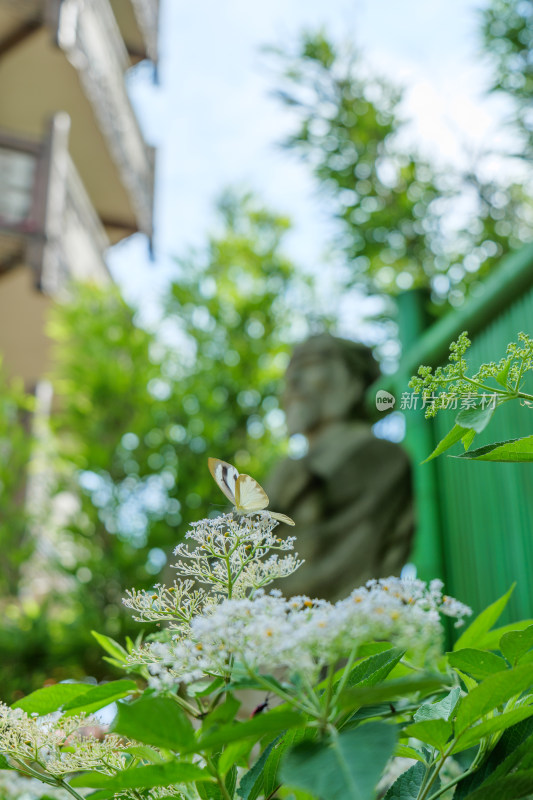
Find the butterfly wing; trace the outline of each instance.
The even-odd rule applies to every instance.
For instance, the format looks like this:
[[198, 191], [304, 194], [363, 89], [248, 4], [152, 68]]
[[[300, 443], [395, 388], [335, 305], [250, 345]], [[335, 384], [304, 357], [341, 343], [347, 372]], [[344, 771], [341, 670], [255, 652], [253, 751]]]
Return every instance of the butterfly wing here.
[[268, 497], [266, 493], [257, 481], [250, 476], [245, 474], [240, 474], [237, 479], [235, 489], [235, 503], [237, 510], [241, 513], [246, 513], [263, 510], [268, 506]]
[[275, 512], [269, 511], [270, 516], [279, 521], [289, 525], [294, 526], [295, 522], [289, 517], [288, 516], [278, 512]]
[[237, 482], [240, 476], [238, 471], [235, 467], [224, 461], [215, 458], [209, 457], [208, 462], [209, 469], [216, 483], [233, 505], [237, 505], [236, 498], [236, 488]]

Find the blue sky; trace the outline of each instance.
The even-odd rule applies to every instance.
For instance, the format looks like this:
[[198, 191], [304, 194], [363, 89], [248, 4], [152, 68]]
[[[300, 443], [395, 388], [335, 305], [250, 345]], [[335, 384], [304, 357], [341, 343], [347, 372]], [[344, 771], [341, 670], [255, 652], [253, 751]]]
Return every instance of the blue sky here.
[[[220, 191], [228, 185], [250, 187], [275, 208], [290, 215], [296, 226], [286, 244], [291, 257], [305, 269], [319, 269], [327, 238], [327, 212], [304, 165], [275, 146], [291, 128], [291, 116], [268, 96], [275, 82], [260, 51], [262, 45], [288, 43], [303, 29], [322, 25], [339, 37], [347, 36], [355, 41], [371, 67], [406, 86], [404, 113], [414, 120], [406, 135], [427, 155], [443, 162], [463, 160], [465, 149], [474, 152], [485, 144], [506, 140], [501, 122], [506, 110], [500, 100], [482, 96], [488, 72], [479, 55], [476, 34], [476, 10], [484, 3], [464, 0], [270, 0], [260, 3], [243, 0], [198, 0], [193, 4], [177, 0], [162, 0], [160, 35], [160, 86], [153, 86], [148, 68], [140, 67], [129, 76], [130, 93], [147, 139], [158, 148], [157, 160], [155, 262], [150, 263], [144, 238], [133, 236], [110, 252], [110, 265], [127, 298], [139, 303], [151, 316], [158, 295], [174, 272], [171, 258], [191, 245], [201, 245], [214, 224], [213, 203]], [[357, 313], [351, 319], [346, 335], [357, 333]]]

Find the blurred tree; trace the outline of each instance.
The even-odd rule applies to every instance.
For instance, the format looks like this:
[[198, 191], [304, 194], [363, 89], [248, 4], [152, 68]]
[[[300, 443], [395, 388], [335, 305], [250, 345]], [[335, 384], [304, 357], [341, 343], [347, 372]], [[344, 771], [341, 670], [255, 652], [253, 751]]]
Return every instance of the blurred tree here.
[[517, 149], [516, 156], [530, 159], [533, 155], [533, 4], [528, 0], [490, 0], [487, 6], [481, 10], [481, 35], [483, 49], [492, 68], [490, 91], [502, 93], [511, 99], [513, 108], [512, 126], [519, 133], [523, 150]]
[[21, 568], [32, 552], [33, 545], [29, 531], [31, 516], [24, 502], [27, 479], [27, 471], [34, 439], [31, 427], [31, 411], [33, 407], [33, 399], [24, 392], [22, 382], [8, 379], [0, 359], [0, 547], [2, 554], [2, 566], [0, 570], [0, 597], [10, 596], [16, 593], [19, 584]]
[[[3, 629], [7, 657], [0, 675], [4, 696], [36, 687], [46, 678], [55, 680], [87, 674], [105, 678], [100, 650], [90, 635], [91, 628], [118, 638], [138, 634], [139, 628], [122, 610], [121, 599], [126, 588], [152, 586], [190, 522], [228, 505], [207, 470], [207, 455], [227, 459], [260, 479], [282, 448], [285, 432], [277, 397], [291, 339], [304, 331], [298, 325], [298, 304], [307, 305], [306, 284], [282, 252], [282, 240], [289, 228], [288, 220], [265, 209], [254, 197], [226, 194], [219, 204], [221, 227], [204, 248], [178, 260], [178, 277], [169, 289], [164, 317], [156, 333], [142, 328], [116, 288], [73, 287], [69, 301], [56, 306], [48, 329], [55, 343], [54, 385], [58, 403], [53, 419], [57, 454], [53, 469], [57, 481], [51, 502], [55, 512], [41, 534], [53, 545], [47, 595], [19, 610], [15, 623]], [[25, 670], [33, 662], [38, 668]]]
[[483, 277], [509, 248], [516, 247], [533, 234], [532, 199], [521, 185], [486, 178], [479, 160], [468, 173], [433, 166], [405, 144], [407, 125], [400, 112], [401, 92], [388, 81], [367, 73], [362, 59], [350, 45], [337, 45], [322, 32], [304, 33], [293, 52], [274, 50], [281, 88], [275, 94], [292, 111], [297, 122], [295, 131], [284, 144], [308, 161], [332, 208], [337, 222], [338, 237], [335, 245], [343, 251], [351, 272], [351, 281], [381, 293], [393, 293], [413, 287], [430, 285], [434, 301], [459, 304], [471, 287]]

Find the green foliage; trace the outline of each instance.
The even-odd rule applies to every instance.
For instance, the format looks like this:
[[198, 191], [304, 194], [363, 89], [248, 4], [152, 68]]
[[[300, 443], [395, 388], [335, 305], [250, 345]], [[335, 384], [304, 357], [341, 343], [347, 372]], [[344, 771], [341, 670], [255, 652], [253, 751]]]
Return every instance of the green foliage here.
[[429, 461], [443, 453], [459, 441], [463, 442], [465, 452], [455, 457], [463, 459], [485, 461], [529, 462], [533, 460], [533, 436], [494, 443], [469, 451], [474, 438], [488, 426], [497, 408], [506, 402], [513, 400], [529, 406], [533, 405], [533, 395], [524, 391], [524, 384], [533, 367], [533, 338], [522, 332], [518, 334], [518, 341], [507, 345], [506, 355], [499, 361], [481, 365], [476, 373], [469, 377], [465, 355], [471, 343], [464, 331], [456, 342], [451, 343], [448, 365], [437, 367], [434, 372], [429, 366], [419, 366], [418, 375], [411, 378], [409, 385], [415, 392], [422, 395], [427, 417], [435, 416], [440, 410], [457, 409], [459, 399], [464, 407], [455, 416], [455, 425], [438, 444], [425, 461]]
[[[400, 113], [401, 91], [387, 80], [369, 74], [363, 58], [349, 45], [337, 44], [322, 31], [305, 33], [291, 52], [273, 51], [277, 55], [280, 89], [275, 93], [296, 120], [294, 132], [284, 144], [307, 161], [332, 207], [338, 233], [335, 245], [344, 252], [350, 275], [349, 284], [367, 285], [376, 292], [393, 293], [417, 286], [431, 286], [434, 300], [460, 304], [470, 287], [486, 275], [505, 252], [527, 240], [533, 228], [532, 199], [522, 185], [485, 178], [482, 161], [464, 172], [450, 166], [444, 171], [426, 162], [416, 151], [407, 149], [400, 141], [406, 122]], [[453, 219], [458, 203], [473, 210], [458, 227]], [[502, 1], [493, 5], [518, 5]], [[525, 60], [514, 71], [519, 74]]]
[[[255, 800], [272, 796], [283, 786], [283, 795], [318, 800], [374, 800], [378, 782], [388, 800], [434, 800], [455, 790], [455, 800], [526, 797], [532, 790], [533, 676], [529, 662], [514, 664], [532, 651], [533, 639], [527, 626], [499, 633], [494, 627], [509, 593], [475, 619], [463, 635], [465, 642], [479, 643], [488, 633], [494, 634], [490, 648], [457, 647], [447, 658], [447, 676], [424, 686], [422, 676], [410, 682], [395, 680], [385, 666], [395, 667], [399, 653], [393, 648], [368, 656], [339, 670], [314, 688], [317, 703], [300, 710], [285, 704], [246, 720], [238, 719], [239, 705], [224, 685], [203, 698], [197, 707], [188, 704], [180, 693], [145, 690], [139, 699], [119, 699], [118, 711], [108, 743], [102, 745], [106, 754], [100, 766], [93, 750], [88, 767], [82, 759], [69, 769], [68, 757], [83, 759], [83, 739], [77, 745], [72, 737], [63, 743], [65, 771], [60, 775], [47, 772], [46, 762], [42, 762], [41, 779], [79, 799], [78, 787], [94, 788], [94, 799], [180, 797]], [[44, 689], [16, 704], [16, 708], [44, 715], [88, 702], [95, 692], [118, 698], [127, 690], [131, 697], [138, 693], [134, 683], [121, 681], [96, 687], [80, 684], [65, 684]], [[0, 753], [7, 735], [12, 743], [4, 766], [31, 777], [41, 756], [34, 755], [34, 764], [17, 755], [19, 748], [28, 745], [36, 730], [45, 735], [48, 728], [20, 717], [10, 717], [0, 716]], [[357, 718], [362, 696], [353, 692], [378, 692], [385, 706], [374, 708], [369, 718]], [[396, 754], [417, 759], [396, 778], [382, 779], [393, 768]], [[335, 690], [346, 671], [344, 683], [353, 686], [344, 696]], [[286, 688], [279, 684], [282, 700], [286, 700]], [[453, 682], [453, 688], [443, 691], [445, 681]], [[20, 726], [21, 745], [13, 733]], [[465, 667], [474, 677], [465, 682]], [[56, 724], [66, 724], [67, 715]], [[486, 666], [497, 665], [497, 673]]]
[[391, 726], [377, 721], [334, 736], [319, 743], [302, 743], [291, 749], [284, 759], [280, 773], [282, 780], [290, 787], [294, 786], [326, 800], [342, 800], [346, 798], [353, 800], [371, 800], [375, 796], [374, 789], [388, 760], [392, 754], [395, 742], [395, 731]]
[[23, 501], [28, 478], [27, 468], [29, 463], [34, 442], [31, 415], [34, 405], [32, 398], [25, 393], [21, 381], [9, 380], [0, 361], [0, 545], [2, 553], [2, 565], [0, 569], [0, 596], [11, 597], [16, 594], [19, 584], [21, 567], [30, 556], [34, 545], [30, 532], [31, 516]]
[[[68, 496], [72, 509], [57, 536], [56, 557], [50, 557], [49, 593], [39, 606], [12, 604], [14, 617], [7, 615], [0, 637], [6, 657], [1, 673], [2, 683], [11, 692], [27, 692], [49, 679], [60, 680], [70, 675], [112, 676], [88, 631], [98, 629], [103, 637], [123, 639], [135, 629], [122, 612], [121, 597], [126, 586], [151, 587], [200, 504], [215, 509], [225, 502], [205, 468], [205, 455], [228, 459], [261, 478], [282, 451], [285, 434], [278, 398], [291, 340], [298, 332], [299, 304], [307, 305], [306, 282], [298, 279], [293, 265], [283, 254], [283, 239], [290, 226], [287, 219], [264, 208], [254, 197], [226, 194], [219, 204], [220, 226], [204, 248], [178, 260], [176, 281], [167, 289], [165, 314], [154, 332], [143, 327], [115, 287], [72, 286], [68, 301], [56, 304], [49, 323], [55, 358], [52, 379], [57, 400], [52, 424], [55, 441], [46, 465], [52, 499]], [[2, 452], [0, 471], [0, 540], [6, 553], [0, 572], [2, 594], [15, 596], [19, 587], [19, 568], [31, 550], [28, 520], [21, 503], [31, 442], [24, 416], [29, 403], [20, 389], [0, 382], [0, 448]], [[125, 653], [110, 653], [108, 665], [119, 666]]]

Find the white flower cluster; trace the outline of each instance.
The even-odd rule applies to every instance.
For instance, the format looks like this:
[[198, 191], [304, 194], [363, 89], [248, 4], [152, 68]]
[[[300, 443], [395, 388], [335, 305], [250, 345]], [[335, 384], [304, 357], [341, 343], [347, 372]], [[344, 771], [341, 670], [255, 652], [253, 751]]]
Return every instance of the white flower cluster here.
[[192, 619], [187, 636], [174, 636], [170, 642], [149, 644], [138, 655], [149, 667], [154, 687], [165, 688], [174, 681], [193, 682], [208, 676], [222, 675], [235, 677], [240, 673], [267, 672], [282, 669], [289, 675], [297, 675], [311, 682], [317, 679], [321, 669], [346, 657], [360, 645], [370, 641], [387, 641], [408, 650], [411, 658], [426, 665], [440, 654], [442, 634], [440, 614], [455, 617], [459, 622], [472, 611], [466, 606], [443, 595], [441, 581], [434, 581], [428, 586], [420, 580], [406, 580], [392, 578], [369, 582], [366, 586], [353, 591], [348, 598], [333, 604], [303, 596], [286, 599], [276, 589], [269, 594], [257, 590], [253, 596], [227, 599]]
[[113, 734], [108, 734], [102, 741], [94, 736], [92, 726], [98, 726], [98, 720], [82, 715], [67, 717], [58, 713], [40, 717], [30, 716], [20, 709], [13, 709], [0, 702], [0, 752], [4, 754], [17, 769], [28, 768], [28, 773], [45, 773], [59, 778], [80, 770], [91, 769], [110, 774], [125, 767], [126, 759], [122, 751], [127, 746], [122, 738]]
[[281, 559], [275, 554], [263, 562], [264, 557], [271, 551], [293, 551], [295, 537], [279, 538], [272, 533], [278, 524], [268, 513], [249, 515], [230, 513], [211, 519], [206, 519], [192, 524], [185, 538], [194, 540], [199, 546], [191, 552], [185, 542], [177, 546], [174, 553], [182, 558], [173, 566], [181, 576], [188, 576], [203, 584], [209, 584], [215, 596], [244, 597], [249, 592], [265, 586], [280, 578], [292, 574], [301, 564], [292, 552]]
[[[260, 515], [244, 516], [231, 513], [193, 523], [191, 529], [186, 535], [187, 539], [195, 541], [198, 546], [190, 551], [185, 543], [181, 543], [174, 551], [181, 559], [173, 566], [184, 580], [176, 581], [169, 587], [157, 584], [151, 592], [130, 589], [123, 600], [124, 604], [135, 612], [135, 619], [142, 622], [152, 621], [168, 622], [170, 629], [187, 633], [192, 619], [199, 614], [205, 613], [222, 599], [230, 597], [244, 597], [252, 592], [294, 572], [302, 563], [292, 552], [280, 558], [276, 552], [265, 558], [272, 551], [293, 551], [294, 537], [279, 538], [272, 533], [278, 523], [265, 513]], [[196, 583], [209, 585], [210, 590], [195, 587]]]

